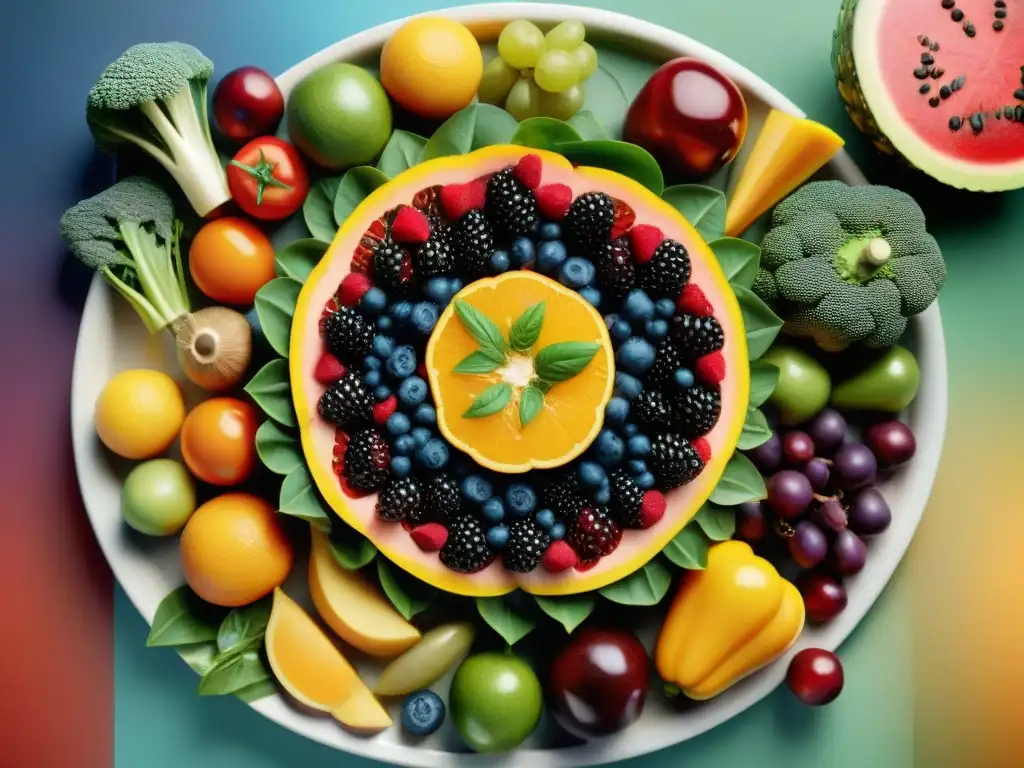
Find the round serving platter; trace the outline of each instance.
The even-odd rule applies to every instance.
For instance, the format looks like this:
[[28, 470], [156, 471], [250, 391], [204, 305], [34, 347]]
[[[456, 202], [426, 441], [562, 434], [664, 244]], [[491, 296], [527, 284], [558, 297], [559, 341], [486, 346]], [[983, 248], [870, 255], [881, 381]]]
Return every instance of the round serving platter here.
[[[250, 704], [260, 713], [292, 731], [329, 746], [369, 758], [409, 766], [459, 765], [552, 766], [596, 765], [646, 754], [690, 739], [730, 719], [768, 695], [783, 680], [789, 657], [805, 647], [836, 649], [864, 617], [894, 573], [910, 543], [926, 505], [937, 470], [946, 422], [947, 398], [946, 359], [940, 313], [936, 304], [912, 321], [910, 341], [922, 370], [921, 390], [905, 418], [917, 437], [919, 449], [913, 464], [887, 481], [882, 489], [895, 515], [890, 530], [869, 544], [868, 567], [847, 581], [848, 608], [824, 627], [807, 626], [795, 646], [781, 659], [710, 701], [681, 712], [660, 695], [651, 694], [641, 720], [617, 736], [582, 744], [572, 742], [545, 720], [522, 748], [502, 756], [469, 754], [448, 724], [428, 740], [410, 741], [395, 727], [369, 739], [346, 732], [333, 720], [302, 713], [277, 694]], [[78, 479], [85, 506], [103, 552], [121, 586], [149, 624], [162, 598], [183, 582], [175, 540], [144, 540], [128, 531], [119, 512], [119, 498], [124, 471], [98, 441], [93, 423], [93, 405], [106, 382], [120, 370], [142, 367], [166, 371], [181, 383], [189, 406], [202, 398], [202, 393], [180, 375], [169, 339], [149, 334], [127, 304], [117, 299], [99, 276], [93, 281], [84, 310], [77, 345], [72, 388], [72, 436]], [[742, 89], [750, 110], [750, 136], [755, 136], [766, 113], [772, 108], [803, 116], [803, 112], [769, 84], [729, 58], [677, 32], [618, 13], [563, 5], [509, 3], [469, 6], [433, 12], [465, 23], [485, 42], [493, 42], [503, 22], [525, 17], [545, 27], [570, 18], [581, 20], [598, 49], [649, 63], [648, 73], [671, 57], [692, 56], [716, 66]], [[372, 62], [402, 19], [348, 37], [297, 64], [277, 79], [285, 95], [307, 74], [333, 61]], [[857, 166], [841, 151], [819, 175], [853, 184], [867, 183]], [[380, 664], [354, 654], [350, 657], [368, 683], [379, 673]], [[305, 595], [305, 565], [297, 561], [288, 588], [290, 594]], [[649, 648], [656, 637], [657, 626], [636, 628]], [[448, 677], [436, 686], [444, 691]], [[743, 166], [742, 153], [733, 166]]]

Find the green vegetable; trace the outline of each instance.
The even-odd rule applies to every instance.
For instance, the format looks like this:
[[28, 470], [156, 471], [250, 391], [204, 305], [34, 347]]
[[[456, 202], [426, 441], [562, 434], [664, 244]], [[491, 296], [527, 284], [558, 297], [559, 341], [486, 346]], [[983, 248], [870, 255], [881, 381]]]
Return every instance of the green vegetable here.
[[190, 312], [190, 304], [186, 289], [179, 245], [181, 226], [175, 219], [172, 199], [157, 184], [143, 177], [129, 177], [93, 197], [80, 202], [65, 212], [61, 220], [61, 235], [79, 261], [99, 272], [130, 304], [153, 333], [173, 325]]
[[137, 44], [127, 50], [104, 70], [88, 94], [87, 119], [92, 134], [100, 145], [111, 148], [123, 143], [134, 144], [155, 159], [173, 176], [198, 214], [204, 216], [230, 199], [225, 173], [213, 143], [207, 115], [207, 84], [213, 72], [213, 63], [194, 47], [181, 42]]
[[809, 337], [826, 350], [837, 351], [859, 342], [869, 347], [884, 348], [896, 344], [904, 333], [908, 318], [925, 310], [934, 302], [946, 278], [946, 267], [936, 240], [926, 232], [924, 213], [908, 194], [885, 186], [849, 186], [836, 180], [809, 183], [775, 207], [770, 230], [763, 240], [761, 266], [753, 290], [785, 320], [784, 331], [791, 335]]
[[438, 626], [425, 633], [419, 642], [390, 663], [380, 675], [373, 691], [379, 696], [396, 696], [408, 694], [416, 690], [429, 687], [445, 674], [468, 653], [476, 634], [474, 626], [468, 622], [455, 622]]

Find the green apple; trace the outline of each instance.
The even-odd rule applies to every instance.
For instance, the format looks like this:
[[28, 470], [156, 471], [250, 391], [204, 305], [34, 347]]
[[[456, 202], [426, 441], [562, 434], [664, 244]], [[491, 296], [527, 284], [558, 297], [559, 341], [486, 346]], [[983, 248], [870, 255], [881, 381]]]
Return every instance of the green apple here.
[[902, 346], [894, 346], [859, 373], [837, 385], [832, 395], [832, 404], [839, 409], [854, 410], [868, 410], [897, 413], [906, 408], [916, 397], [920, 383], [920, 372], [918, 364], [912, 353]]
[[787, 426], [799, 424], [815, 416], [828, 403], [831, 390], [831, 381], [828, 372], [815, 358], [798, 348], [783, 343], [770, 348], [761, 359], [779, 369], [780, 373], [777, 385], [768, 401], [778, 408], [780, 424]]
[[487, 753], [504, 752], [518, 747], [536, 728], [542, 712], [542, 695], [540, 683], [531, 667], [522, 659], [511, 654], [488, 652], [469, 656], [459, 667], [452, 682], [449, 698], [449, 706], [454, 724], [468, 746], [478, 752]]
[[196, 509], [196, 496], [194, 483], [186, 468], [180, 462], [170, 459], [155, 459], [136, 465], [128, 475], [123, 486], [121, 496], [121, 513], [128, 525], [143, 534], [155, 536], [169, 536], [179, 532]]

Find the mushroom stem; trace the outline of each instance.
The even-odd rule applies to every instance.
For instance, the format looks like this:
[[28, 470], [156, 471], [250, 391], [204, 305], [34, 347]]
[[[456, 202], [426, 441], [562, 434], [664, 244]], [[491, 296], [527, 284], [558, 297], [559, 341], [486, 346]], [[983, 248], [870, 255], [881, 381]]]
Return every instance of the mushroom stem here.
[[884, 266], [889, 260], [891, 256], [891, 246], [884, 238], [873, 238], [865, 244], [861, 253], [861, 257], [864, 262], [876, 268]]

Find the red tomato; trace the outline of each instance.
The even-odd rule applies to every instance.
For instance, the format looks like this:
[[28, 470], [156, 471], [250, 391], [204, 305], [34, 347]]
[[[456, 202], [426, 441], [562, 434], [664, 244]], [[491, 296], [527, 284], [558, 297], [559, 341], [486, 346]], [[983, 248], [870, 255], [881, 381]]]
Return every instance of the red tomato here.
[[278, 220], [288, 217], [300, 208], [308, 192], [309, 180], [305, 166], [296, 149], [289, 143], [277, 137], [268, 136], [255, 139], [244, 146], [228, 165], [227, 172], [228, 185], [232, 196], [245, 213], [254, 218], [265, 220]]
[[283, 115], [285, 104], [284, 96], [273, 77], [263, 70], [251, 65], [233, 70], [224, 76], [214, 91], [212, 102], [212, 110], [214, 121], [221, 132], [230, 139], [240, 143], [268, 134], [274, 133]]

